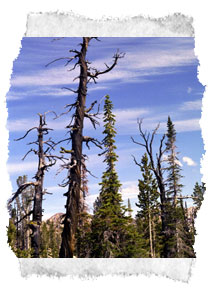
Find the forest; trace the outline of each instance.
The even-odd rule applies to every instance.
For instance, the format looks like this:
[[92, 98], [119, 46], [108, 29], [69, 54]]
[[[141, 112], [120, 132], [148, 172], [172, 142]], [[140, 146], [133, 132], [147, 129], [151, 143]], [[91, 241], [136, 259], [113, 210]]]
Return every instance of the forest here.
[[[103, 71], [93, 67], [87, 56], [88, 47], [93, 42], [100, 42], [97, 37], [83, 37], [78, 50], [74, 49], [68, 50], [72, 57], [59, 57], [48, 63], [47, 68], [53, 64], [65, 60], [65, 66], [73, 65], [70, 71], [80, 70], [78, 76], [73, 79], [78, 81], [76, 90], [68, 87], [63, 88], [76, 95], [75, 101], [66, 103], [64, 112], [60, 114], [54, 110], [49, 110], [44, 113], [37, 111], [38, 119], [38, 125], [29, 128], [24, 135], [14, 140], [18, 142], [27, 139], [31, 132], [36, 132], [36, 139], [28, 143], [30, 147], [22, 159], [33, 153], [37, 159], [37, 170], [30, 182], [26, 174], [21, 172], [17, 178], [17, 189], [8, 200], [9, 222], [7, 229], [8, 243], [15, 255], [20, 258], [195, 258], [194, 244], [196, 235], [195, 220], [204, 198], [205, 184], [196, 182], [193, 187], [193, 193], [183, 196], [183, 175], [178, 156], [177, 133], [174, 122], [167, 114], [166, 132], [162, 134], [158, 133], [160, 123], [152, 130], [147, 131], [144, 127], [145, 119], [137, 118], [137, 130], [129, 140], [140, 152], [139, 160], [129, 152], [135, 169], [139, 169], [139, 175], [137, 181], [139, 191], [136, 203], [137, 210], [134, 217], [130, 199], [125, 206], [120, 189], [122, 185], [116, 168], [119, 162], [119, 157], [117, 153], [116, 138], [119, 132], [116, 127], [116, 117], [114, 113], [114, 103], [108, 92], [100, 102], [94, 101], [88, 106], [86, 101], [90, 83], [96, 85], [100, 77], [112, 73], [122, 58], [123, 62], [126, 55], [118, 50], [113, 57], [112, 65], [105, 64]], [[59, 166], [58, 175], [61, 171], [66, 172], [66, 178], [58, 185], [65, 190], [63, 194], [66, 198], [65, 213], [58, 213], [47, 220], [43, 220], [43, 203], [45, 195], [50, 194], [45, 187], [45, 174], [52, 171], [55, 166]], [[89, 212], [87, 201], [89, 190], [89, 175], [94, 175], [87, 167], [88, 156], [84, 152], [84, 146], [91, 151], [94, 146], [100, 150], [98, 155], [103, 157], [103, 162], [101, 166], [102, 173], [99, 193], [93, 205], [93, 213]], [[48, 117], [52, 116], [56, 120], [65, 115], [69, 117], [69, 122], [64, 128], [65, 138], [56, 141], [53, 137], [54, 130], [48, 126]], [[84, 135], [85, 121], [89, 120], [94, 130], [101, 125], [99, 118], [102, 117], [102, 139]], [[192, 207], [187, 207], [187, 199], [192, 200]], [[103, 113], [101, 113], [101, 101], [103, 105]]]

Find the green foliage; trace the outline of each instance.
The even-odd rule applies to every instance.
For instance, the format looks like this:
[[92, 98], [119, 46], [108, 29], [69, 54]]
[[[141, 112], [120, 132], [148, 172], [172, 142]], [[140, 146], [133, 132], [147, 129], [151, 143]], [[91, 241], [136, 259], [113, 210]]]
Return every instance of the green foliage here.
[[8, 243], [13, 251], [15, 252], [16, 250], [16, 227], [13, 221], [13, 219], [10, 219], [9, 222], [9, 226], [7, 227], [7, 231]]
[[142, 179], [139, 180], [138, 188], [139, 186], [138, 203], [135, 204], [139, 209], [136, 216], [137, 229], [143, 240], [143, 248], [146, 253], [145, 257], [160, 257], [161, 241], [161, 227], [160, 216], [159, 203], [158, 201], [159, 195], [157, 187], [157, 183], [151, 171], [151, 166], [148, 160], [147, 154], [145, 153], [141, 160], [140, 168], [142, 175]]
[[179, 196], [181, 192], [183, 186], [180, 182], [180, 180], [183, 176], [180, 174], [181, 170], [178, 157], [178, 152], [176, 152], [176, 131], [170, 117], [168, 117], [167, 126], [167, 134], [166, 151], [168, 154], [167, 160], [166, 161], [168, 165], [166, 169], [168, 171], [167, 184], [168, 189], [167, 190], [167, 196], [172, 203], [176, 205], [177, 203], [177, 196]]
[[[28, 215], [32, 209], [32, 202], [34, 193], [34, 189], [31, 186], [24, 190], [23, 190], [21, 194], [16, 198], [14, 202], [13, 202], [8, 205], [9, 215], [10, 216], [9, 221], [9, 225], [7, 230], [8, 238], [8, 242], [17, 257], [23, 258], [27, 257], [31, 257], [30, 233], [29, 227], [28, 225], [30, 221], [30, 216]], [[18, 177], [16, 181], [19, 188], [22, 184], [27, 182], [27, 176], [23, 175]]]
[[196, 184], [195, 184], [192, 196], [193, 198], [193, 203], [196, 208], [196, 210], [197, 212], [200, 208], [204, 199], [204, 194], [206, 190], [205, 183], [202, 183], [201, 185], [196, 182]]
[[90, 248], [91, 238], [90, 240], [91, 234], [91, 220], [92, 216], [86, 212], [82, 212], [80, 215], [80, 221], [81, 223], [78, 228], [76, 236], [77, 241], [76, 246], [76, 250], [77, 250], [76, 254], [78, 258], [85, 258], [90, 256]]
[[168, 154], [167, 161], [167, 165], [168, 165], [166, 169], [168, 173], [167, 178], [167, 200], [166, 211], [168, 215], [168, 221], [170, 237], [169, 238], [168, 244], [170, 252], [170, 257], [194, 257], [194, 253], [192, 245], [192, 234], [189, 229], [188, 222], [186, 217], [185, 208], [183, 205], [183, 201], [181, 193], [183, 185], [179, 182], [183, 176], [180, 173], [181, 169], [178, 157], [178, 153], [176, 150], [176, 131], [170, 117], [168, 117], [167, 126], [167, 134], [166, 151]]
[[127, 208], [122, 205], [123, 204], [121, 195], [119, 191], [121, 186], [115, 168], [115, 162], [117, 161], [118, 157], [115, 152], [116, 147], [115, 144], [115, 139], [116, 131], [114, 127], [115, 123], [115, 117], [112, 112], [113, 105], [108, 96], [106, 96], [104, 108], [104, 129], [103, 133], [105, 136], [103, 142], [105, 149], [103, 153], [105, 156], [104, 162], [106, 163], [106, 170], [102, 176], [101, 189], [99, 197], [96, 203], [91, 226], [91, 257], [98, 257], [102, 258], [109, 257], [140, 257], [142, 252], [138, 244], [140, 239], [135, 227], [130, 216], [126, 216]]
[[45, 258], [58, 258], [59, 256], [59, 252], [61, 241], [61, 235], [62, 229], [60, 226], [59, 228], [55, 225], [53, 221], [47, 220], [48, 221], [42, 223], [41, 232], [41, 248], [40, 257]]

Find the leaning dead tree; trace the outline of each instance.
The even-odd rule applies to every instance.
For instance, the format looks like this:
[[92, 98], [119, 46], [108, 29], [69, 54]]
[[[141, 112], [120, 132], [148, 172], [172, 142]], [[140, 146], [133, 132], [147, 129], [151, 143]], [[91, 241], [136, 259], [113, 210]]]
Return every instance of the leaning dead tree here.
[[64, 150], [64, 152], [70, 154], [69, 162], [64, 167], [68, 169], [68, 174], [67, 179], [63, 186], [68, 186], [68, 191], [64, 194], [67, 198], [66, 205], [65, 204], [66, 212], [65, 217], [63, 222], [64, 226], [62, 234], [62, 242], [59, 256], [62, 258], [71, 258], [75, 255], [76, 239], [76, 234], [79, 222], [80, 207], [82, 167], [85, 161], [85, 157], [82, 152], [83, 144], [84, 142], [89, 148], [89, 144], [92, 143], [97, 146], [102, 147], [99, 141], [92, 137], [87, 136], [83, 136], [84, 119], [87, 118], [91, 121], [94, 129], [98, 123], [97, 118], [98, 113], [93, 113], [91, 112], [98, 101], [93, 102], [90, 107], [86, 107], [86, 99], [88, 83], [93, 82], [96, 84], [99, 76], [109, 72], [115, 67], [119, 59], [125, 55], [118, 52], [113, 56], [113, 62], [111, 66], [106, 65], [105, 69], [101, 71], [91, 66], [91, 63], [87, 60], [86, 56], [89, 44], [92, 39], [99, 40], [94, 37], [84, 37], [82, 42], [80, 50], [71, 50], [68, 52], [73, 53], [73, 57], [63, 57], [50, 62], [48, 65], [58, 60], [65, 59], [67, 65], [74, 61], [74, 65], [71, 71], [79, 67], [79, 76], [74, 78], [79, 80], [78, 88], [75, 90], [68, 88], [64, 88], [77, 94], [76, 100], [74, 103], [66, 105], [67, 110], [65, 113], [73, 112], [70, 123], [67, 127], [69, 130], [69, 138], [62, 140], [63, 141], [71, 141], [72, 146], [70, 150]]
[[8, 206], [10, 206], [13, 201], [30, 186], [34, 186], [34, 195], [32, 199], [33, 205], [33, 209], [29, 212], [25, 212], [22, 218], [19, 219], [19, 222], [32, 215], [32, 221], [30, 221], [29, 226], [32, 232], [30, 236], [31, 236], [31, 247], [33, 250], [33, 257], [38, 259], [40, 252], [40, 241], [41, 237], [40, 233], [40, 229], [42, 221], [42, 203], [44, 194], [48, 194], [47, 190], [43, 188], [44, 178], [45, 172], [51, 167], [56, 164], [56, 162], [58, 159], [64, 162], [65, 157], [61, 156], [52, 155], [51, 151], [54, 150], [55, 142], [50, 138], [44, 141], [44, 136], [48, 134], [52, 129], [47, 127], [46, 120], [46, 113], [42, 114], [39, 114], [39, 125], [28, 130], [23, 137], [17, 139], [14, 141], [18, 141], [24, 139], [31, 131], [36, 130], [37, 132], [37, 140], [32, 142], [28, 143], [28, 145], [35, 145], [36, 149], [32, 148], [26, 153], [22, 159], [23, 161], [27, 156], [31, 152], [38, 156], [38, 168], [33, 181], [26, 182], [21, 184], [17, 190], [13, 195], [8, 201]]
[[[169, 257], [170, 252], [169, 251], [169, 246], [168, 244], [171, 237], [173, 236], [170, 230], [169, 221], [169, 214], [167, 209], [168, 205], [168, 199], [166, 195], [165, 182], [164, 175], [163, 175], [165, 170], [162, 166], [163, 158], [165, 151], [166, 153], [166, 147], [164, 150], [163, 145], [165, 138], [165, 133], [161, 138], [158, 152], [155, 159], [153, 155], [153, 149], [152, 149], [155, 136], [159, 127], [159, 123], [156, 127], [151, 134], [143, 131], [142, 128], [142, 120], [138, 120], [138, 123], [140, 135], [143, 141], [142, 143], [135, 141], [133, 137], [131, 137], [132, 141], [137, 144], [145, 148], [150, 160], [151, 168], [156, 178], [160, 194], [160, 201], [161, 217], [162, 229], [162, 233], [164, 244], [163, 252], [162, 253], [162, 257]], [[139, 164], [134, 157], [134, 161], [139, 165]]]

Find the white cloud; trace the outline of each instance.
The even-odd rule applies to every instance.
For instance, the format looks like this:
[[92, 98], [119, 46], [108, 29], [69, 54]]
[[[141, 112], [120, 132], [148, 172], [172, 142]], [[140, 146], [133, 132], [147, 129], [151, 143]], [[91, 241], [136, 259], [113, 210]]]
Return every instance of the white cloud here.
[[77, 81], [73, 82], [73, 80], [78, 74], [77, 70], [74, 71], [70, 74], [65, 67], [56, 67], [54, 68], [46, 69], [39, 71], [34, 74], [22, 75], [18, 75], [14, 76], [11, 80], [11, 85], [14, 86], [43, 86], [62, 85], [68, 85], [72, 84], [73, 85], [77, 84]]
[[29, 172], [36, 171], [38, 165], [37, 162], [28, 162], [22, 161], [24, 162], [14, 163], [9, 163], [8, 162], [7, 167], [9, 174], [24, 173]]
[[122, 199], [124, 200], [135, 198], [137, 198], [139, 192], [138, 187], [138, 181], [137, 184], [133, 183], [127, 187], [122, 187], [121, 193], [122, 195]]
[[184, 158], [183, 156], [183, 162], [187, 164], [189, 166], [196, 166], [197, 164], [189, 157], [185, 156]]
[[29, 129], [33, 127], [37, 126], [37, 122], [29, 118], [22, 118], [24, 119], [10, 120], [8, 121], [7, 126], [8, 130], [11, 132], [27, 131]]
[[[30, 118], [22, 118], [24, 119], [10, 120], [9, 121], [8, 120], [7, 127], [10, 132], [24, 132], [28, 130], [33, 127], [37, 127], [38, 125], [38, 119], [37, 121], [33, 120]], [[68, 125], [68, 121], [64, 120], [51, 120], [46, 123], [48, 123], [48, 127], [58, 131], [59, 130], [64, 130], [67, 125]]]
[[132, 109], [116, 109], [113, 111], [116, 116], [116, 119], [117, 125], [123, 125], [121, 124], [127, 125], [129, 122], [134, 121], [132, 122], [137, 121], [137, 118], [143, 118], [143, 116], [149, 113], [149, 111], [148, 109], [140, 108], [134, 108]]
[[183, 165], [179, 160], [175, 160], [175, 163], [181, 167], [183, 167]]
[[192, 91], [192, 88], [190, 87], [187, 88], [187, 92], [189, 95]]
[[193, 110], [201, 110], [202, 104], [202, 100], [198, 100], [194, 101], [187, 101], [182, 104], [180, 108], [180, 110], [188, 111]]
[[177, 132], [196, 131], [199, 131], [200, 130], [200, 126], [199, 122], [200, 120], [199, 118], [195, 118], [193, 119], [187, 119], [178, 121], [174, 121], [174, 124]]
[[61, 187], [57, 185], [55, 186], [45, 186], [45, 187], [49, 193], [50, 192], [54, 193], [57, 192], [64, 192], [64, 188]]
[[[183, 50], [160, 50], [129, 52], [126, 54], [125, 58], [120, 61], [115, 69], [111, 72], [99, 77], [99, 81], [103, 82], [120, 80], [125, 82], [134, 81], [146, 82], [149, 75], [158, 75], [170, 73], [174, 73], [179, 70], [175, 68], [182, 66], [189, 65], [196, 62], [196, 58], [193, 49], [185, 49]], [[77, 80], [73, 82], [73, 79], [79, 75], [79, 68], [71, 72], [66, 71], [69, 69], [59, 66], [61, 67], [57, 67], [45, 68], [45, 69], [36, 73], [25, 75], [16, 75], [11, 80], [11, 86], [46, 86], [61, 85], [68, 86], [77, 84]], [[93, 66], [100, 70], [105, 69], [104, 61], [111, 61], [111, 58], [108, 59], [106, 58], [93, 61]]]
[[168, 67], [175, 67], [188, 65], [192, 64], [196, 62], [196, 58], [194, 54], [194, 50], [192, 49], [185, 49], [179, 50], [150, 50], [141, 52], [131, 53], [127, 53], [125, 59], [125, 63], [129, 66], [135, 69], [144, 69], [148, 70], [152, 68], [152, 69]]

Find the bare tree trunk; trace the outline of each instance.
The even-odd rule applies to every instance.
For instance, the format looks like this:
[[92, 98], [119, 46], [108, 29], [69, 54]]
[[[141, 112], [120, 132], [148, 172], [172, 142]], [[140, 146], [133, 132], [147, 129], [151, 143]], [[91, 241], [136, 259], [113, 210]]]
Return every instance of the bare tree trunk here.
[[39, 159], [38, 166], [38, 170], [35, 177], [36, 179], [36, 183], [34, 196], [34, 200], [33, 213], [32, 222], [30, 226], [32, 230], [31, 239], [31, 246], [33, 250], [33, 256], [34, 258], [38, 258], [40, 253], [40, 244], [41, 238], [40, 229], [42, 222], [42, 212], [43, 190], [44, 170], [45, 162], [43, 146], [43, 122], [42, 115], [40, 115], [40, 123], [38, 129], [38, 161]]
[[163, 176], [162, 161], [163, 155], [166, 150], [167, 149], [163, 149], [163, 144], [165, 137], [165, 135], [161, 138], [158, 152], [156, 155], [156, 163], [153, 156], [153, 153], [152, 146], [154, 139], [155, 135], [159, 127], [159, 123], [158, 125], [150, 136], [150, 133], [143, 132], [141, 127], [142, 123], [142, 120], [138, 120], [138, 122], [140, 134], [144, 142], [144, 143], [137, 142], [131, 137], [132, 141], [137, 144], [144, 147], [150, 159], [151, 168], [156, 178], [160, 194], [160, 205], [161, 213], [162, 235], [164, 244], [162, 254], [161, 256], [167, 258], [167, 257], [171, 257], [171, 251], [169, 247], [169, 242], [171, 235], [172, 237], [170, 230], [169, 223], [168, 204], [168, 200], [166, 196], [165, 184]]
[[[92, 80], [96, 83], [99, 75], [106, 73], [112, 70], [117, 63], [118, 59], [124, 56], [118, 53], [114, 55], [114, 61], [111, 67], [106, 65], [106, 70], [102, 71], [98, 71], [97, 69], [89, 67], [86, 57], [89, 42], [94, 37], [84, 37], [82, 42], [80, 51], [74, 50], [69, 50], [72, 52], [76, 54], [76, 55], [68, 60], [69, 64], [73, 59], [78, 59], [78, 60], [73, 69], [78, 65], [80, 66], [79, 85], [76, 91], [70, 90], [77, 94], [77, 99], [75, 103], [71, 105], [70, 112], [72, 107], [75, 107], [75, 112], [72, 118], [72, 121], [74, 118], [74, 124], [68, 126], [70, 129], [70, 139], [72, 142], [72, 148], [69, 152], [71, 154], [70, 163], [68, 167], [69, 171], [68, 176], [68, 191], [64, 194], [67, 198], [66, 205], [66, 212], [63, 224], [65, 225], [62, 234], [62, 241], [59, 256], [62, 258], [72, 258], [76, 253], [76, 234], [79, 223], [80, 206], [81, 188], [82, 166], [84, 162], [82, 151], [83, 142], [86, 142], [87, 147], [90, 141], [100, 148], [99, 142], [93, 138], [85, 136], [83, 136], [83, 132], [84, 118], [87, 117], [91, 122], [94, 127], [98, 122], [93, 118], [98, 114], [89, 114], [96, 102], [96, 101], [92, 103], [90, 108], [86, 109], [87, 84]], [[64, 151], [68, 154], [68, 150]]]
[[[43, 184], [45, 171], [56, 163], [56, 159], [63, 160], [63, 157], [60, 157], [50, 154], [50, 150], [54, 150], [55, 143], [50, 138], [47, 140], [45, 142], [43, 136], [47, 134], [52, 129], [45, 127], [46, 123], [45, 119], [46, 114], [39, 114], [39, 127], [34, 127], [28, 130], [23, 137], [16, 140], [24, 139], [32, 130], [37, 130], [38, 134], [38, 137], [36, 141], [30, 143], [38, 146], [37, 150], [31, 148], [25, 155], [23, 158], [23, 161], [30, 152], [34, 152], [38, 157], [38, 169], [36, 174], [34, 178], [37, 181], [29, 182], [24, 182], [20, 185], [18, 189], [11, 199], [8, 201], [8, 205], [12, 203], [15, 198], [18, 205], [18, 196], [25, 190], [30, 186], [34, 186], [33, 210], [30, 210], [28, 214], [26, 209], [25, 215], [21, 215], [17, 223], [22, 222], [32, 214], [33, 215], [32, 220], [28, 225], [32, 232], [30, 236], [31, 238], [31, 248], [34, 250], [32, 255], [34, 258], [38, 258], [40, 253], [40, 249], [41, 233], [40, 229], [42, 222], [42, 208], [43, 194], [47, 192], [43, 188]], [[44, 152], [44, 144], [47, 144], [47, 148]], [[45, 162], [45, 158], [47, 158], [49, 162], [47, 165]]]
[[85, 103], [87, 91], [87, 71], [86, 54], [89, 41], [89, 38], [84, 38], [81, 50], [79, 57], [80, 73], [77, 103], [76, 112], [75, 123], [74, 123], [71, 135], [72, 143], [72, 148], [73, 152], [71, 158], [71, 168], [69, 173], [69, 177], [71, 177], [68, 189], [68, 191], [65, 195], [67, 196], [66, 211], [64, 222], [64, 229], [62, 235], [62, 242], [60, 252], [60, 257], [71, 258], [74, 256], [74, 250], [76, 241], [75, 236], [77, 231], [78, 223], [80, 194], [81, 192], [81, 167], [83, 135], [82, 134], [83, 128], [85, 107]]

